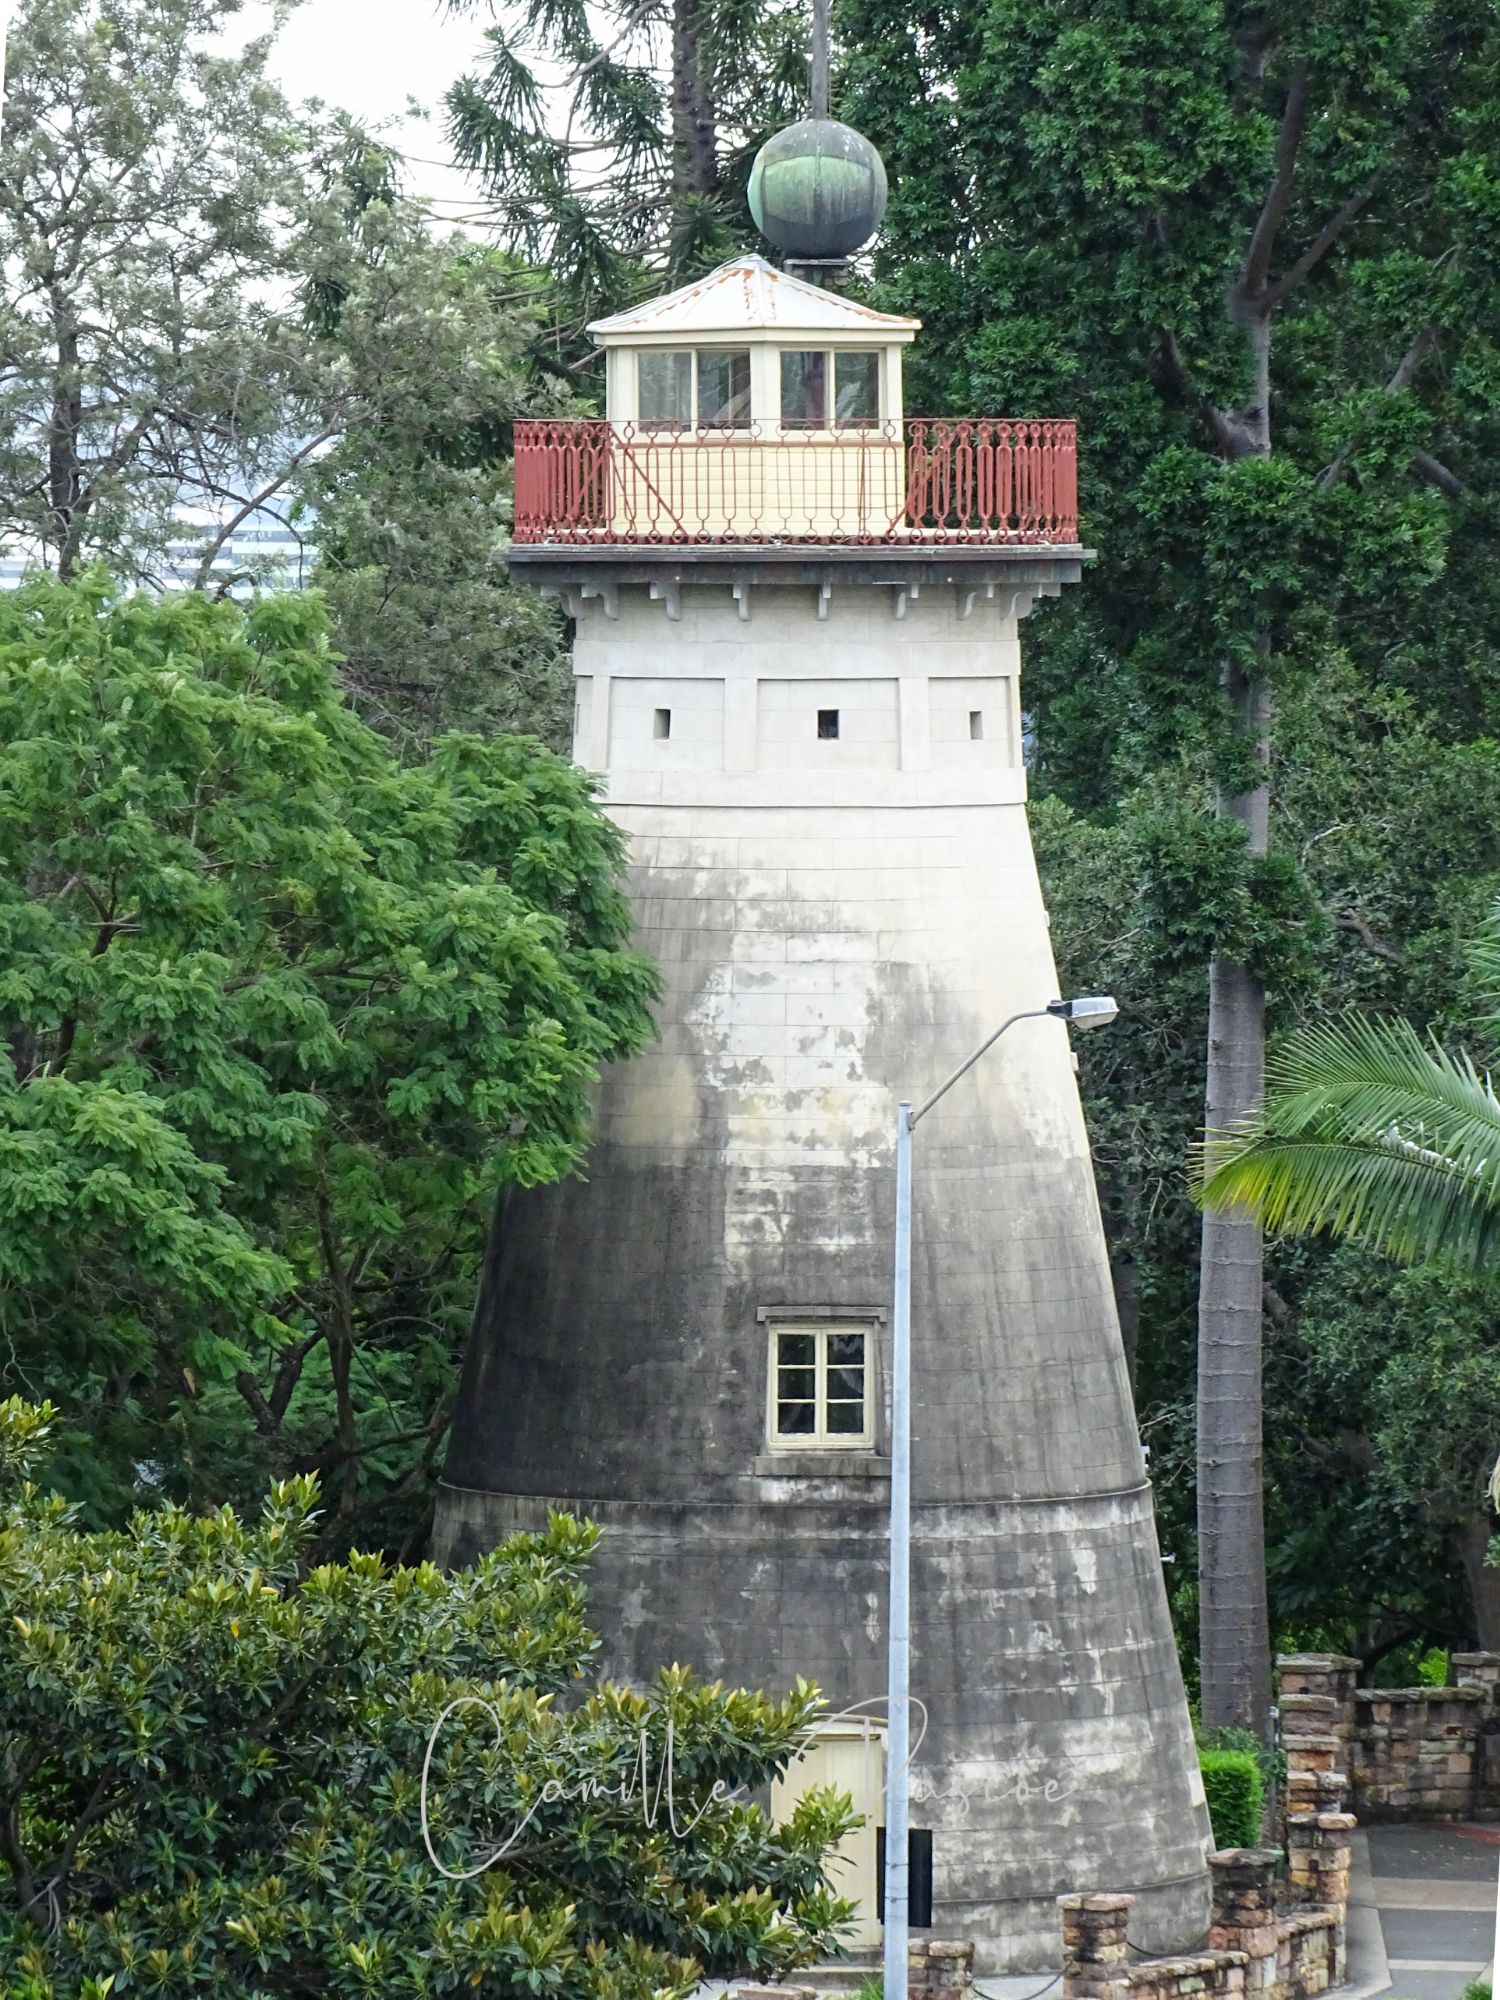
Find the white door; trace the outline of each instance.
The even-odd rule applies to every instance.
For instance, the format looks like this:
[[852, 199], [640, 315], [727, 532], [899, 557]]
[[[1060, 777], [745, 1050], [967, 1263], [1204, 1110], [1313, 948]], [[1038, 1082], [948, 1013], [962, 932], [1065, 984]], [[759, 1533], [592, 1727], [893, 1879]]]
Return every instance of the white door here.
[[819, 1727], [804, 1751], [772, 1788], [772, 1818], [779, 1825], [789, 1818], [798, 1800], [810, 1790], [832, 1787], [850, 1795], [856, 1812], [864, 1815], [864, 1824], [850, 1832], [828, 1858], [828, 1877], [834, 1891], [860, 1905], [857, 1922], [844, 1941], [851, 1950], [871, 1950], [880, 1945], [882, 1929], [877, 1920], [876, 1828], [884, 1820], [884, 1729], [864, 1719], [832, 1723]]

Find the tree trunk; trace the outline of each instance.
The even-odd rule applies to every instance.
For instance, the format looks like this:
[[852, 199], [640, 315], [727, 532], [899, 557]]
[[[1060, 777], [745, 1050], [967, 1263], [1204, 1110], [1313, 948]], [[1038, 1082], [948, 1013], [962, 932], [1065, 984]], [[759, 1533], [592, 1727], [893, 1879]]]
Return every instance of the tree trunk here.
[[53, 291], [53, 320], [58, 355], [48, 430], [48, 493], [53, 536], [58, 552], [58, 574], [66, 581], [77, 572], [81, 543], [81, 504], [84, 492], [81, 445], [83, 403], [78, 329], [60, 296]]
[[718, 183], [717, 117], [704, 60], [704, 23], [701, 0], [674, 0], [672, 18], [672, 65], [671, 118], [674, 203], [686, 195], [713, 195]]
[[1458, 1531], [1458, 1545], [1471, 1601], [1475, 1632], [1480, 1650], [1500, 1652], [1500, 1568], [1491, 1567], [1486, 1560], [1490, 1538], [1495, 1531], [1488, 1513], [1474, 1516]]
[[1127, 1250], [1121, 1249], [1112, 1253], [1110, 1264], [1111, 1280], [1132, 1393], [1135, 1394], [1140, 1322], [1140, 1294], [1138, 1266]]
[[[1201, 1711], [1205, 1728], [1236, 1726], [1265, 1736], [1270, 1702], [1270, 1647], [1265, 1578], [1262, 1488], [1262, 1377], [1263, 1239], [1259, 1224], [1242, 1212], [1205, 1212], [1201, 1227], [1197, 1424]], [[1264, 1087], [1265, 993], [1251, 969], [1216, 954], [1210, 968], [1205, 1124], [1207, 1132], [1223, 1132], [1258, 1110]], [[1217, 810], [1244, 823], [1251, 856], [1264, 856], [1268, 842], [1271, 703], [1265, 678], [1230, 669], [1225, 676], [1237, 730], [1252, 746], [1263, 777], [1249, 792], [1220, 797]]]

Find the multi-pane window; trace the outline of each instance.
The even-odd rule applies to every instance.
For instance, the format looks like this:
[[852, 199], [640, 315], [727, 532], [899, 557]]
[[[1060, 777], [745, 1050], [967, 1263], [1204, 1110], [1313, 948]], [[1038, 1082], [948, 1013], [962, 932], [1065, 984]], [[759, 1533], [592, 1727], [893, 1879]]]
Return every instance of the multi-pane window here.
[[872, 1330], [834, 1321], [827, 1325], [776, 1325], [771, 1330], [770, 1441], [775, 1448], [870, 1448], [874, 1439]]
[[880, 357], [878, 352], [840, 352], [834, 356], [835, 420], [840, 425], [872, 424], [878, 421], [880, 413]]
[[750, 423], [750, 355], [748, 350], [699, 350], [696, 355], [697, 385], [697, 420], [700, 426], [715, 428], [744, 428]]
[[638, 356], [638, 414], [643, 427], [654, 429], [745, 428], [750, 424], [750, 357], [748, 349], [644, 349]]
[[654, 349], [640, 352], [638, 364], [638, 408], [642, 424], [654, 428], [686, 428], [691, 425], [693, 405], [693, 354], [687, 350]]
[[827, 429], [831, 422], [839, 426], [859, 426], [877, 423], [880, 416], [880, 356], [878, 351], [783, 350], [780, 356], [782, 422], [784, 427]]
[[784, 427], [827, 429], [827, 354], [822, 351], [783, 350], [780, 356], [781, 391], [781, 417]]

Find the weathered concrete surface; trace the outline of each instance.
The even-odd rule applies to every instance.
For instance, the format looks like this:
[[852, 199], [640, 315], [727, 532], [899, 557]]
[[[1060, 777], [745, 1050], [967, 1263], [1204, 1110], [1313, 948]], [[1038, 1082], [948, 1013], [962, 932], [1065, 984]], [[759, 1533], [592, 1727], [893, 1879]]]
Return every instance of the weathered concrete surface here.
[[[923, 1096], [1003, 1018], [1051, 999], [1057, 985], [1022, 800], [1015, 603], [939, 586], [907, 599], [868, 585], [847, 590], [688, 588], [667, 608], [639, 585], [578, 604], [579, 754], [608, 775], [610, 809], [631, 834], [641, 942], [664, 963], [660, 1045], [603, 1080], [588, 1181], [510, 1199], [497, 1224], [453, 1436], [437, 1530], [442, 1558], [459, 1562], [559, 1503], [590, 1514], [604, 1529], [593, 1603], [611, 1669], [638, 1678], [673, 1658], [745, 1682], [815, 1678], [840, 1706], [884, 1691], [885, 1453], [771, 1460], [766, 1441], [767, 1310], [883, 1307], [890, 1292], [894, 1106]], [[1057, 1894], [1079, 1886], [1135, 1893], [1132, 1937], [1153, 1949], [1193, 1943], [1207, 1925], [1206, 1824], [1065, 1029], [1022, 1022], [917, 1132], [914, 1283], [914, 1692], [929, 1706], [930, 1732], [916, 1761], [915, 1823], [935, 1826], [939, 1934], [986, 1941], [985, 1969], [1054, 1961]], [[839, 739], [817, 738], [816, 710], [837, 706]]]

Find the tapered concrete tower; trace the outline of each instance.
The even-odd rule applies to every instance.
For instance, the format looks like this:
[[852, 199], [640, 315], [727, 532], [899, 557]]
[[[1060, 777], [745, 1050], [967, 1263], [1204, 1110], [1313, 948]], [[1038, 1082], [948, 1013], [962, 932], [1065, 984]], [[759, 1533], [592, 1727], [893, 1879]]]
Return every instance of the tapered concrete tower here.
[[[1058, 990], [1025, 809], [1018, 631], [1031, 607], [1080, 575], [1071, 424], [902, 417], [902, 357], [918, 323], [881, 315], [745, 256], [681, 291], [593, 329], [607, 351], [608, 419], [518, 425], [515, 575], [562, 596], [576, 624], [577, 754], [630, 838], [638, 938], [665, 968], [660, 1043], [602, 1080], [588, 1180], [508, 1198], [495, 1231], [441, 1495], [439, 1554], [455, 1563], [564, 1507], [602, 1525], [593, 1610], [614, 1672], [644, 1679], [666, 1661], [765, 1686], [811, 1676], [838, 1706], [878, 1702], [884, 1687], [888, 1469], [883, 1371], [891, 1281], [895, 1109], [920, 1100], [995, 1026]], [[1020, 1024], [919, 1129], [915, 1172], [913, 1686], [931, 1720], [915, 1764], [914, 1824], [933, 1827], [939, 1931], [978, 1940], [989, 1967], [1055, 1963], [1060, 1891], [1127, 1888], [1140, 1898], [1132, 1933], [1148, 1945], [1186, 1944], [1204, 1929], [1206, 1824], [1066, 1029], [1044, 1019]], [[851, 1785], [880, 1819], [879, 1728], [846, 1721], [830, 1730], [805, 1770]], [[850, 1883], [871, 1888], [874, 1829], [849, 1847]]]

